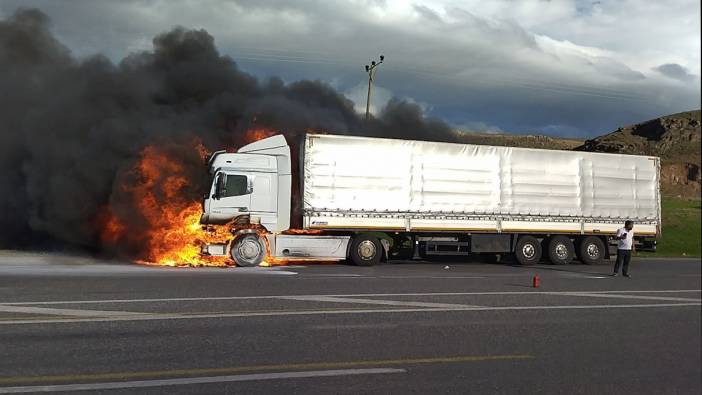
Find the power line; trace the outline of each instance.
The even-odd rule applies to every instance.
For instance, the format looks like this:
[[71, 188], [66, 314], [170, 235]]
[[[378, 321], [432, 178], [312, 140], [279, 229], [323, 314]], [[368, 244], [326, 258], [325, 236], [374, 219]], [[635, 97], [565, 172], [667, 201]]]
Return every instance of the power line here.
[[[490, 86], [487, 82], [529, 90], [535, 90], [568, 94], [582, 96], [588, 96], [614, 100], [646, 102], [653, 102], [642, 97], [631, 94], [625, 91], [599, 87], [577, 86], [554, 82], [547, 83], [541, 80], [521, 78], [522, 79], [498, 77], [482, 76], [478, 79], [467, 81], [463, 78], [457, 78], [455, 73], [441, 72], [423, 69], [411, 68], [394, 65], [387, 69], [403, 72], [431, 76], [452, 82], [458, 82], [462, 85], [469, 86], [473, 84], [486, 86]], [[242, 53], [238, 56], [234, 56], [235, 60], [243, 60], [271, 62], [336, 65], [349, 68], [348, 63], [356, 60], [347, 59], [331, 60], [333, 57], [325, 59], [301, 56], [291, 56], [263, 53]]]

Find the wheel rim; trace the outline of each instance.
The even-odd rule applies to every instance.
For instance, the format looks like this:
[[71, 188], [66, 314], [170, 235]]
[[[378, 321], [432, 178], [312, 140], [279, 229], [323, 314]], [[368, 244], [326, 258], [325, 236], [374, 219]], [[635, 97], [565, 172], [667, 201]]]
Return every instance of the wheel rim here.
[[364, 260], [371, 260], [375, 257], [376, 253], [376, 248], [375, 243], [369, 240], [364, 240], [359, 243], [357, 250], [359, 257]]
[[523, 256], [529, 259], [531, 259], [535, 256], [536, 252], [534, 245], [530, 244], [525, 244], [522, 248], [522, 252]]
[[592, 243], [588, 244], [586, 250], [588, 257], [592, 258], [596, 258], [599, 257], [600, 251], [599, 253], [599, 248], [596, 244]]
[[237, 248], [238, 254], [243, 258], [247, 260], [253, 260], [257, 258], [261, 254], [262, 250], [259, 242], [252, 238], [246, 238], [241, 242]]
[[565, 244], [559, 243], [555, 248], [555, 254], [557, 258], [561, 260], [565, 260], [567, 259], [569, 254], [567, 246]]

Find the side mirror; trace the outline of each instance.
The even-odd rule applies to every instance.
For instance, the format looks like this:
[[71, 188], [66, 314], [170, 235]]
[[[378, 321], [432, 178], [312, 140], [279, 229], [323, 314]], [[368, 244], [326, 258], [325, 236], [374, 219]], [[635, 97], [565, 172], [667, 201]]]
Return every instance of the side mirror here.
[[217, 177], [215, 191], [214, 195], [212, 197], [215, 199], [219, 199], [223, 196], [225, 192], [225, 188], [226, 176], [222, 173], [220, 173]]

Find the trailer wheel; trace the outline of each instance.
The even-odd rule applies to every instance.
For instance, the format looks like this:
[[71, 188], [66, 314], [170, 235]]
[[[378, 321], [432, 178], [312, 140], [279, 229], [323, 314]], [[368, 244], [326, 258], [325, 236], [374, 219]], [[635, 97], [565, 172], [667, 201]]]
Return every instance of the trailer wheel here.
[[518, 262], [522, 265], [532, 265], [537, 263], [540, 261], [542, 254], [542, 250], [540, 242], [534, 236], [521, 236], [518, 241], [515, 247], [515, 255]]
[[256, 234], [247, 234], [236, 237], [231, 246], [231, 256], [237, 266], [246, 267], [257, 266], [262, 262], [266, 255], [266, 245], [262, 237]]
[[574, 259], [575, 251], [574, 245], [570, 238], [563, 236], [554, 236], [548, 239], [548, 256], [551, 263], [559, 265], [569, 264]]
[[352, 242], [350, 252], [350, 256], [352, 263], [358, 266], [372, 266], [379, 263], [383, 254], [383, 247], [378, 238], [368, 235], [357, 235]]
[[588, 236], [581, 240], [578, 246], [578, 256], [582, 263], [590, 265], [593, 264], [599, 264], [603, 262], [605, 255], [605, 245], [601, 238], [594, 236]]

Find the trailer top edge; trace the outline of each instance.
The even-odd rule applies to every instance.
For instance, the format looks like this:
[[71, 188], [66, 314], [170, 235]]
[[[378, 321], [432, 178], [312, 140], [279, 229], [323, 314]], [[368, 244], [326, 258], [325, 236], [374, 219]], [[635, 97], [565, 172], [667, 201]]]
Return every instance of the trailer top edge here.
[[650, 160], [656, 160], [660, 161], [660, 157], [648, 155], [638, 155], [615, 153], [611, 153], [584, 151], [565, 150], [559, 149], [535, 148], [516, 147], [485, 144], [455, 143], [430, 140], [422, 140], [402, 139], [383, 137], [373, 137], [353, 135], [330, 134], [312, 133], [305, 133], [305, 138], [306, 142], [310, 138], [350, 139], [367, 140], [376, 140], [393, 141], [412, 142], [427, 143], [447, 145], [470, 146], [487, 146], [504, 148], [508, 148], [520, 151], [535, 151], [539, 152], [544, 151], [548, 151], [567, 152], [588, 155], [613, 157], [611, 156], [631, 157], [646, 158]]

